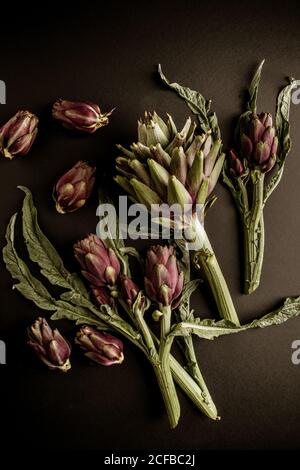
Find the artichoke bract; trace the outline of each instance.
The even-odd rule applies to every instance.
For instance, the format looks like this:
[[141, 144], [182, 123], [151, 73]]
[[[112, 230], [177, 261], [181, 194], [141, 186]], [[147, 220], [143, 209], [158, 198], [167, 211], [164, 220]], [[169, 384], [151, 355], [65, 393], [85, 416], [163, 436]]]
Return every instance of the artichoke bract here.
[[105, 332], [101, 332], [90, 326], [83, 326], [77, 334], [76, 336], [75, 343], [79, 345], [85, 352], [85, 356], [101, 365], [108, 366], [122, 363], [124, 359], [123, 348], [123, 343], [115, 337]]
[[69, 170], [65, 174], [59, 178], [54, 187], [53, 194], [54, 201], [56, 202], [56, 210], [62, 214], [73, 212], [81, 208], [86, 202], [90, 196], [95, 182], [95, 176], [96, 168], [90, 166], [87, 162], [79, 161]]
[[18, 155], [23, 156], [28, 153], [37, 135], [38, 117], [28, 111], [18, 111], [0, 130], [0, 151], [4, 157], [11, 159]]
[[109, 290], [105, 287], [97, 287], [91, 286], [92, 292], [95, 299], [99, 306], [100, 305], [108, 305], [113, 308], [114, 306], [114, 300]]
[[108, 247], [104, 241], [99, 239], [96, 235], [91, 234], [74, 245], [74, 250], [75, 256], [82, 268], [82, 274], [91, 284], [92, 288], [105, 287], [109, 288], [113, 292], [120, 273], [120, 263], [116, 255], [112, 249]]
[[144, 280], [146, 292], [150, 299], [158, 304], [166, 307], [170, 305], [173, 309], [178, 305], [182, 291], [184, 278], [183, 272], [179, 272], [174, 247], [172, 246], [162, 246], [158, 245], [150, 248], [147, 253], [145, 277]]
[[278, 139], [276, 135], [276, 131], [274, 126], [272, 117], [270, 113], [262, 113], [258, 115], [255, 113], [249, 113], [241, 122], [239, 136], [239, 149], [230, 151], [231, 161], [233, 169], [237, 170], [237, 175], [243, 174], [245, 170], [243, 164], [251, 169], [258, 169], [264, 173], [270, 171], [276, 163], [278, 144]]
[[53, 117], [61, 122], [64, 127], [84, 133], [93, 133], [98, 129], [105, 126], [109, 123], [109, 116], [113, 113], [114, 109], [106, 113], [102, 113], [99, 106], [96, 104], [88, 102], [76, 102], [59, 99], [53, 104], [52, 113]]
[[131, 278], [126, 275], [122, 275], [120, 276], [122, 297], [128, 306], [131, 307], [134, 303], [137, 297], [140, 290], [138, 286], [136, 284]]
[[144, 119], [138, 120], [138, 142], [131, 145], [130, 151], [119, 145], [117, 146], [124, 154], [116, 159], [116, 167], [119, 174], [115, 178], [116, 182], [129, 193], [133, 200], [143, 204], [150, 208], [151, 204], [159, 204], [164, 202], [170, 205], [178, 203], [183, 207], [186, 204], [204, 204], [216, 185], [223, 165], [225, 154], [219, 155], [221, 144], [219, 138], [213, 142], [210, 132], [195, 135], [196, 126], [189, 117], [180, 132], [169, 114], [166, 123], [156, 112], [150, 113], [146, 112]]
[[27, 329], [29, 340], [27, 344], [32, 347], [42, 362], [46, 364], [51, 370], [58, 369], [64, 372], [68, 371], [71, 367], [69, 358], [71, 353], [71, 349], [69, 344], [62, 336], [57, 329], [52, 330], [45, 318], [39, 317], [33, 324], [32, 326]]

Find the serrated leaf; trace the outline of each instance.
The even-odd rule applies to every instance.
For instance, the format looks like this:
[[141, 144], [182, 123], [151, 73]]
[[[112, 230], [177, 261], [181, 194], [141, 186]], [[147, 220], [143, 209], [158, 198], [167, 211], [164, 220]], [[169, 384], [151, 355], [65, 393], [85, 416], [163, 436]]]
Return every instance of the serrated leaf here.
[[74, 321], [77, 325], [82, 324], [86, 324], [93, 325], [97, 326], [102, 329], [107, 329], [109, 328], [106, 323], [99, 318], [95, 318], [86, 308], [80, 307], [77, 305], [75, 306], [67, 302], [61, 300], [57, 300], [55, 304], [56, 308], [56, 311], [51, 317], [52, 320], [57, 320], [66, 319]]
[[278, 139], [277, 166], [274, 173], [264, 191], [264, 204], [279, 184], [281, 180], [283, 173], [285, 162], [291, 148], [289, 117], [291, 100], [291, 93], [295, 83], [295, 79], [291, 78], [289, 80], [289, 84], [282, 89], [278, 95], [276, 111], [276, 128]]
[[66, 269], [61, 258], [55, 248], [41, 230], [37, 220], [37, 211], [34, 205], [32, 195], [29, 189], [20, 185], [19, 187], [25, 194], [22, 211], [23, 215], [22, 219], [23, 225], [23, 234], [29, 255], [32, 261], [37, 263], [41, 269], [41, 273], [48, 279], [51, 284], [67, 289], [74, 289], [80, 292], [84, 296], [88, 296], [87, 290], [77, 274], [73, 275]]
[[32, 301], [39, 307], [46, 310], [55, 310], [52, 297], [48, 291], [39, 280], [34, 277], [30, 272], [27, 266], [24, 262], [18, 255], [14, 246], [14, 231], [17, 214], [14, 214], [9, 222], [6, 233], [6, 239], [7, 243], [3, 250], [3, 259], [8, 270], [13, 278], [20, 282], [14, 286], [23, 296]]
[[254, 113], [256, 113], [258, 89], [261, 77], [261, 73], [263, 65], [264, 65], [265, 59], [263, 59], [256, 71], [254, 76], [252, 80], [248, 92], [249, 90], [249, 99], [247, 105], [248, 110]]
[[295, 79], [289, 78], [289, 84], [282, 89], [279, 94], [277, 99], [276, 116], [276, 127], [279, 143], [279, 148], [277, 162], [280, 166], [283, 164], [290, 150], [291, 146], [291, 141], [289, 133], [289, 118], [291, 98], [291, 92], [293, 88], [295, 83]]
[[287, 298], [282, 307], [268, 314], [245, 325], [239, 326], [233, 325], [232, 323], [225, 320], [217, 321], [208, 319], [200, 321], [199, 319], [195, 319], [194, 322], [183, 322], [176, 325], [170, 333], [170, 339], [175, 336], [183, 336], [190, 335], [191, 333], [205, 339], [212, 340], [220, 336], [247, 331], [245, 330], [256, 328], [263, 328], [276, 325], [279, 325], [293, 318], [297, 317], [300, 313], [300, 297], [295, 298]]
[[210, 114], [210, 101], [207, 101], [201, 93], [190, 89], [179, 84], [175, 82], [171, 83], [162, 72], [162, 69], [160, 63], [158, 67], [158, 72], [162, 81], [170, 88], [176, 92], [180, 97], [184, 99], [187, 104], [194, 114], [196, 114], [199, 120], [200, 125], [203, 131], [207, 132], [211, 130], [214, 138], [220, 138], [221, 133], [218, 124], [217, 118], [215, 114]]

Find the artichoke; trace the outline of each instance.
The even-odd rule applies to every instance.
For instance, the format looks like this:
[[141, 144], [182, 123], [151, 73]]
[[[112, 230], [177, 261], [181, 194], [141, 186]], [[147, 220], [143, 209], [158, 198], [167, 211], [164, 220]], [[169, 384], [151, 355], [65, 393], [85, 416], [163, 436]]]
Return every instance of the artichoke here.
[[150, 113], [146, 111], [144, 119], [138, 120], [138, 142], [131, 145], [130, 150], [118, 145], [123, 154], [116, 159], [116, 167], [119, 174], [115, 178], [116, 182], [128, 193], [134, 201], [144, 204], [150, 209], [151, 204], [167, 203], [171, 205], [175, 203], [180, 204], [183, 208], [184, 204], [204, 204], [215, 187], [223, 165], [225, 154], [219, 155], [221, 144], [219, 139], [213, 141], [210, 132], [195, 135], [196, 125], [188, 118], [182, 129], [178, 131], [172, 117], [168, 114], [166, 123], [156, 112]]

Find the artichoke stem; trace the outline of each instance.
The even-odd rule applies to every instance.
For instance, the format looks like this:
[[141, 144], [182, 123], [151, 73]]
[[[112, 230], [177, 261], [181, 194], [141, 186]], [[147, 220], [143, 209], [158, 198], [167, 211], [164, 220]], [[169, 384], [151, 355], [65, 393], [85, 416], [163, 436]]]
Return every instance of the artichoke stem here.
[[203, 272], [207, 281], [209, 284], [213, 294], [220, 316], [236, 325], [240, 325], [240, 324], [232, 299], [226, 282], [214, 252], [205, 231], [201, 234], [202, 244], [202, 248], [194, 252], [193, 261], [195, 267]]
[[263, 215], [261, 212], [261, 216], [257, 228], [252, 223], [249, 227], [244, 224], [244, 249], [245, 269], [244, 292], [246, 294], [250, 294], [254, 292], [260, 284], [260, 280], [261, 276], [264, 251], [264, 224]]

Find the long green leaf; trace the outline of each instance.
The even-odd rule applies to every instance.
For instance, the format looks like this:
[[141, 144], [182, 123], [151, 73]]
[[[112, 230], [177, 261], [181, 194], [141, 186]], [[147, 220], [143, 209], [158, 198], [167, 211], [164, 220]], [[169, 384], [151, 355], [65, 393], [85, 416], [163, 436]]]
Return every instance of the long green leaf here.
[[73, 320], [78, 324], [86, 323], [95, 325], [99, 328], [106, 329], [110, 328], [106, 324], [94, 315], [86, 308], [75, 306], [67, 302], [53, 298], [49, 292], [39, 280], [31, 274], [26, 264], [18, 255], [14, 245], [14, 235], [16, 218], [17, 214], [13, 214], [7, 228], [6, 237], [7, 243], [3, 250], [3, 258], [7, 269], [13, 278], [20, 282], [13, 286], [27, 299], [33, 301], [40, 309], [51, 311], [55, 311], [51, 318], [56, 320], [59, 319], [68, 319]]
[[291, 149], [290, 127], [289, 120], [291, 97], [292, 90], [295, 84], [295, 80], [291, 77], [288, 84], [280, 92], [277, 99], [276, 116], [276, 127], [279, 146], [278, 144], [277, 161], [276, 159], [277, 167], [265, 190], [264, 204], [278, 185], [282, 177], [286, 159]]
[[170, 88], [176, 92], [180, 97], [184, 99], [187, 104], [194, 114], [196, 114], [199, 120], [200, 125], [205, 132], [212, 131], [213, 138], [220, 138], [221, 133], [219, 127], [217, 117], [215, 113], [210, 113], [210, 106], [211, 102], [206, 100], [202, 94], [187, 87], [185, 87], [175, 82], [171, 83], [162, 72], [162, 69], [160, 63], [158, 67], [158, 72], [162, 81]]
[[75, 290], [81, 293], [84, 297], [88, 297], [88, 293], [84, 285], [77, 274], [71, 274], [65, 267], [61, 258], [55, 248], [41, 230], [37, 220], [37, 211], [34, 205], [32, 195], [29, 189], [20, 185], [19, 187], [25, 194], [22, 211], [23, 215], [22, 219], [23, 223], [23, 234], [30, 258], [32, 261], [37, 263], [41, 269], [41, 273], [54, 285], [56, 285], [66, 289]]
[[174, 327], [170, 334], [170, 340], [175, 336], [185, 336], [191, 334], [191, 333], [205, 339], [211, 340], [221, 336], [245, 331], [249, 329], [258, 328], [263, 328], [275, 325], [279, 325], [293, 318], [297, 317], [300, 313], [300, 297], [295, 298], [287, 298], [282, 307], [268, 314], [245, 325], [240, 326], [236, 326], [225, 320], [217, 321], [208, 319], [200, 321], [198, 318], [193, 322], [183, 322], [176, 325]]
[[50, 294], [40, 281], [33, 276], [24, 262], [18, 255], [14, 246], [14, 231], [17, 214], [14, 214], [9, 222], [6, 233], [6, 239], [7, 243], [3, 250], [3, 259], [7, 269], [10, 273], [13, 279], [20, 281], [13, 286], [25, 297], [35, 303], [39, 307], [46, 310], [55, 310], [56, 308], [53, 303], [53, 299]]
[[257, 103], [257, 99], [258, 89], [261, 77], [261, 73], [263, 65], [264, 65], [265, 59], [263, 59], [256, 71], [254, 76], [252, 80], [248, 92], [249, 90], [249, 99], [247, 105], [247, 109], [252, 112], [256, 114]]

